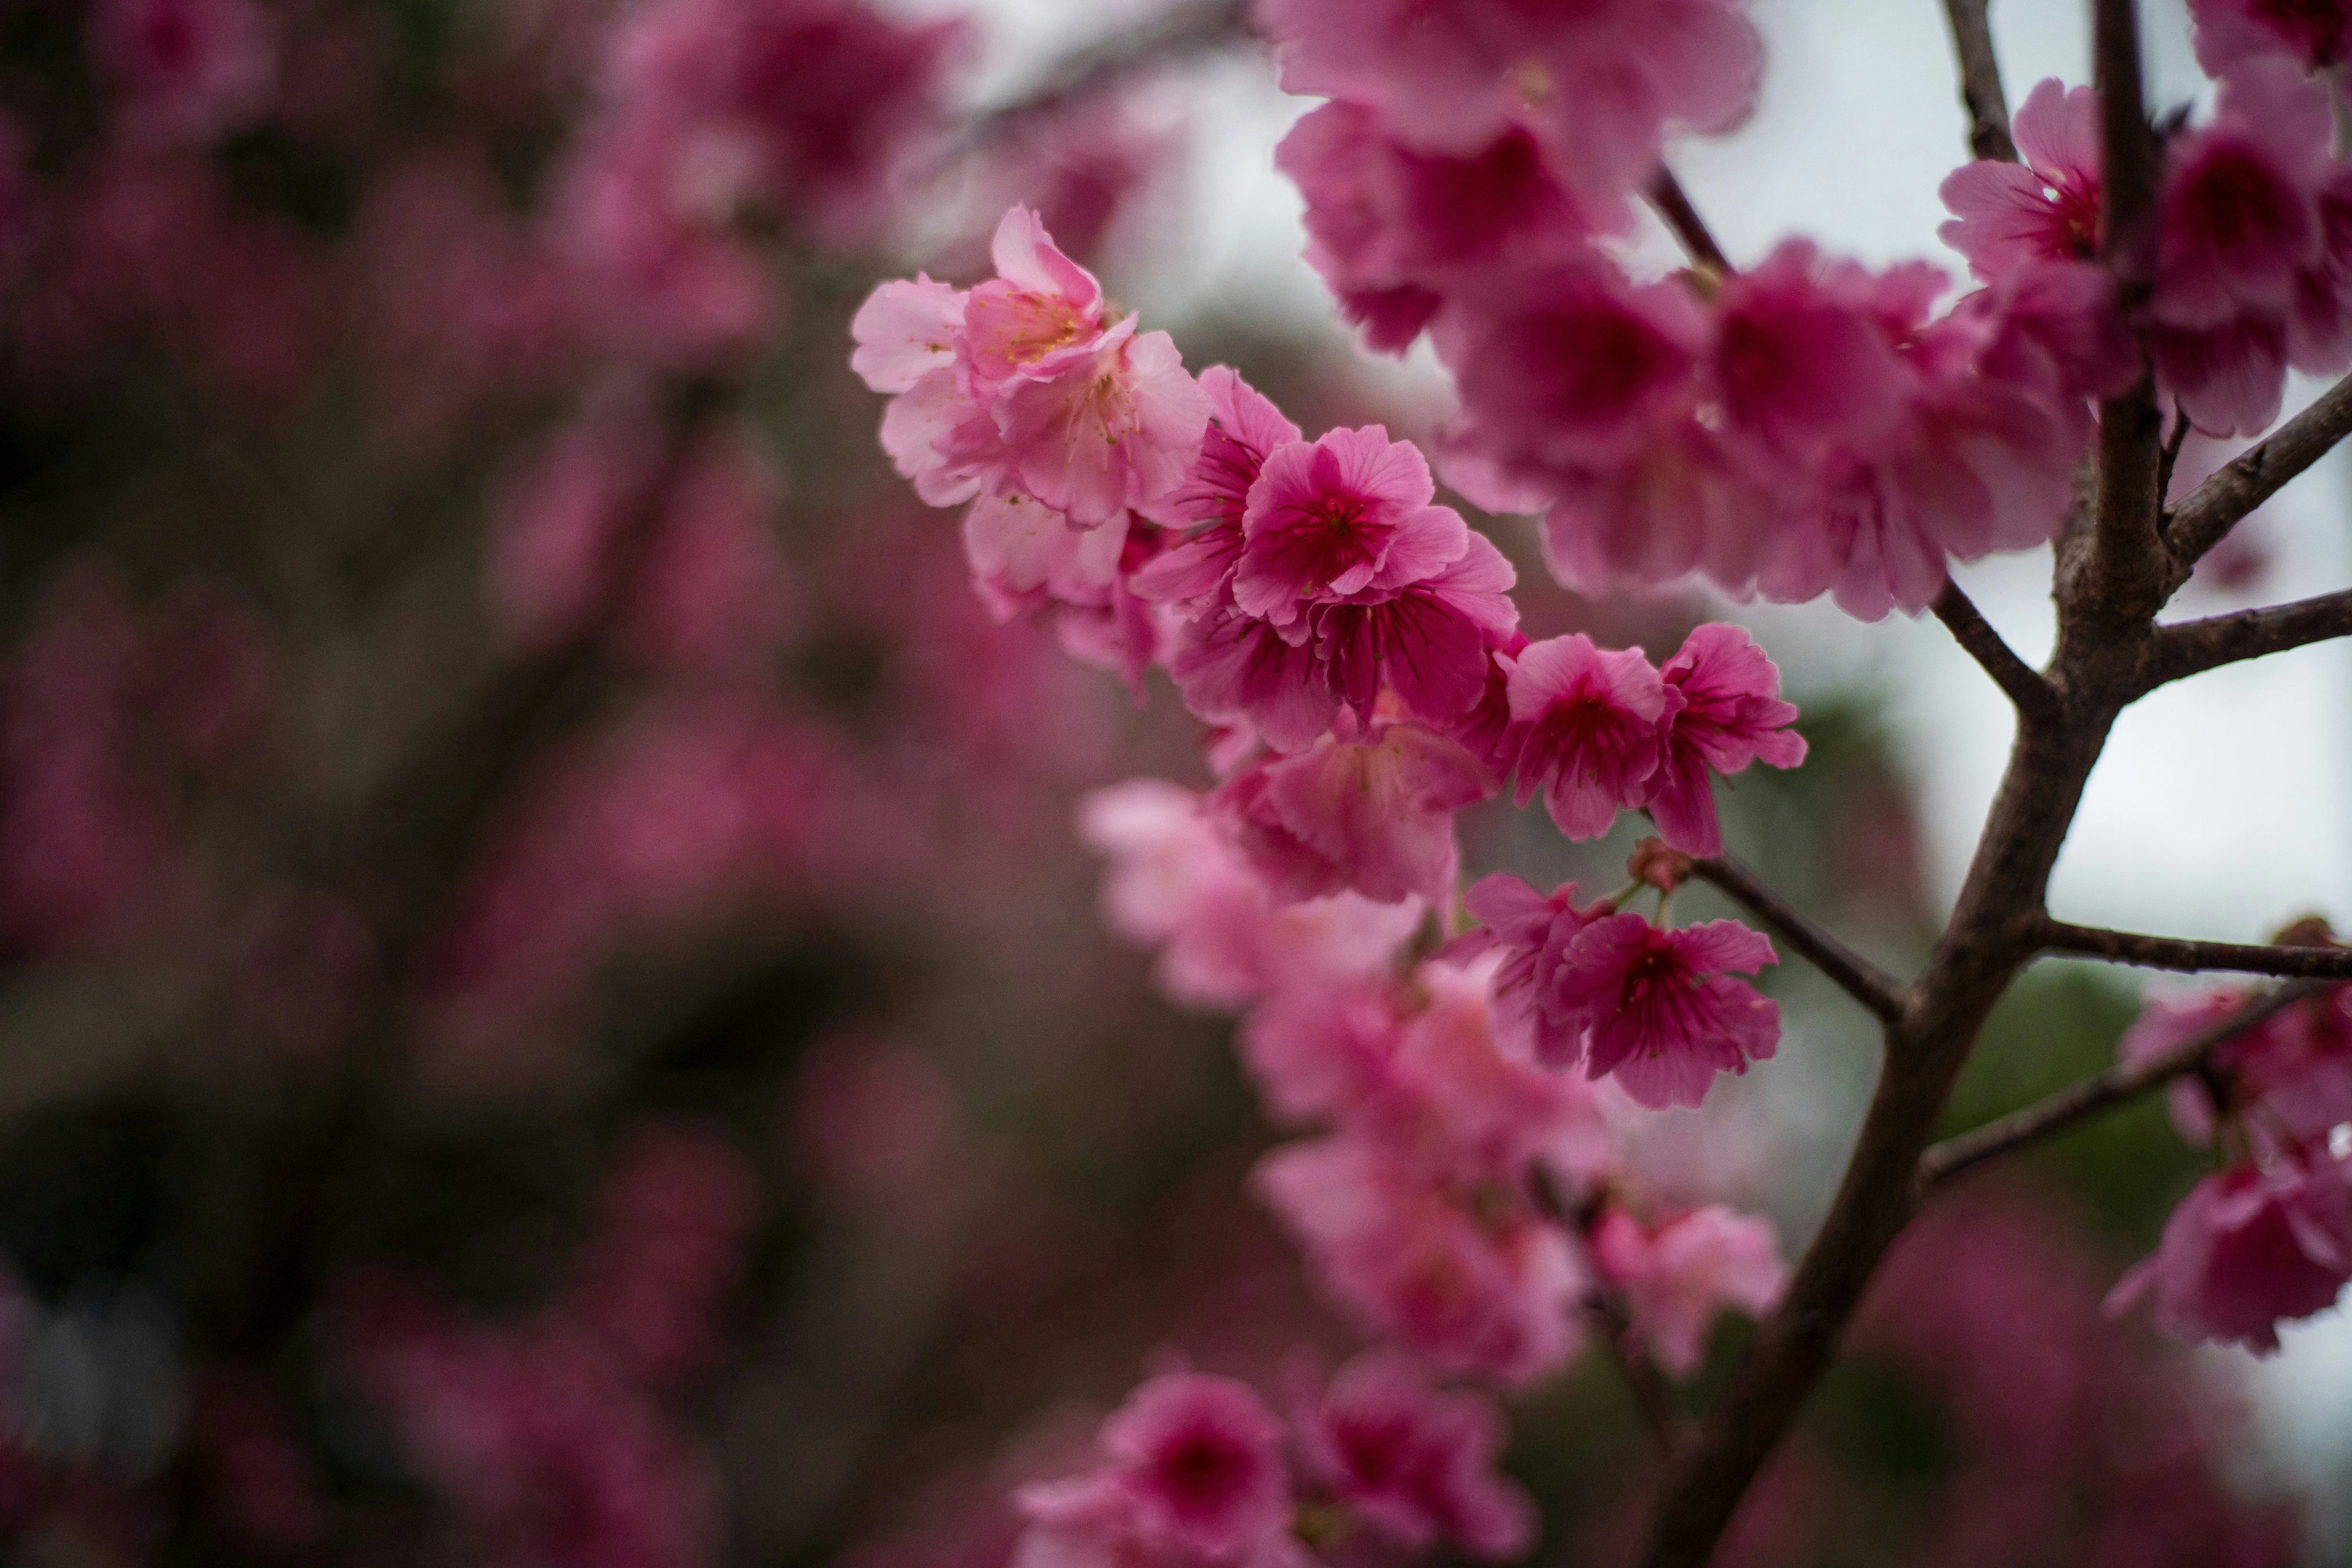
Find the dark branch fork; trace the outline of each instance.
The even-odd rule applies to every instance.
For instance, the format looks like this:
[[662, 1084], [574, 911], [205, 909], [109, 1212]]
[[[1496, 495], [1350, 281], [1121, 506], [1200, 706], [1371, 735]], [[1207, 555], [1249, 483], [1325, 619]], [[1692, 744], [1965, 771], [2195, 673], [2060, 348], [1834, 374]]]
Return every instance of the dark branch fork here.
[[2042, 719], [2054, 716], [2058, 699], [2047, 680], [2012, 651], [1957, 583], [1948, 581], [1930, 607], [1958, 644], [1975, 659], [2021, 711], [2031, 710]]
[[2344, 590], [2271, 607], [2245, 611], [2160, 627], [2156, 635], [2148, 683], [2150, 688], [2234, 663], [2265, 657], [2317, 642], [2352, 636], [2352, 590]]

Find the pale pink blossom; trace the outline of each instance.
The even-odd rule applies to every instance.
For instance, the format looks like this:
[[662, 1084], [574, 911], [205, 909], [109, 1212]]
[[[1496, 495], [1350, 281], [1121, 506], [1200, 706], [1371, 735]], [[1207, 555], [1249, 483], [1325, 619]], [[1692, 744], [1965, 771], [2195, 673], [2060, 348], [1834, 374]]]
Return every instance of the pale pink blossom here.
[[1138, 779], [1091, 793], [1080, 805], [1080, 836], [1110, 861], [1103, 892], [1107, 918], [1113, 930], [1133, 943], [1161, 949], [1157, 971], [1160, 984], [1177, 1002], [1197, 1006], [1236, 1009], [1259, 996], [1294, 987], [1360, 981], [1385, 971], [1423, 917], [1419, 900], [1382, 906], [1351, 894], [1277, 907], [1270, 891], [1194, 793], [1161, 780]]
[[1244, 543], [1233, 577], [1234, 602], [1245, 613], [1286, 627], [1313, 606], [1368, 593], [1389, 593], [1432, 577], [1469, 550], [1469, 530], [1456, 511], [1433, 503], [1435, 486], [1425, 459], [1411, 443], [1391, 441], [1382, 426], [1330, 431], [1315, 442], [1286, 445], [1270, 453], [1248, 495], [1244, 522]]
[[1981, 160], [1963, 165], [1946, 179], [1938, 193], [1954, 217], [1937, 230], [1943, 241], [1966, 257], [1975, 275], [1990, 281], [2035, 261], [2091, 259], [2095, 254], [2102, 187], [2098, 94], [2091, 88], [2066, 89], [2056, 78], [2040, 81], [2018, 108], [2011, 126], [2021, 163]]
[[1648, 174], [1667, 132], [1724, 131], [1745, 117], [1761, 64], [1758, 37], [1732, 0], [1602, 0], [1570, 7], [1474, 0], [1439, 9], [1404, 0], [1257, 0], [1256, 21], [1276, 47], [1286, 90], [1359, 102], [1377, 111], [1399, 139], [1418, 148], [1472, 156], [1516, 124], [1538, 137], [1568, 184], [1592, 205], [1620, 201]]
[[1582, 633], [1531, 643], [1516, 657], [1507, 680], [1511, 718], [1527, 728], [1517, 761], [1517, 803], [1523, 806], [1539, 792], [1559, 830], [1572, 839], [1589, 839], [1607, 832], [1620, 808], [1638, 805], [1664, 757], [1659, 731], [1679, 694], [1669, 691], [1639, 649], [1601, 650]]
[[1388, 1350], [1361, 1354], [1339, 1371], [1319, 1398], [1306, 1405], [1295, 1418], [1305, 1473], [1357, 1518], [1398, 1545], [1421, 1551], [1443, 1542], [1479, 1560], [1504, 1561], [1521, 1556], [1534, 1542], [1538, 1517], [1531, 1498], [1495, 1468], [1506, 1434], [1494, 1405], [1474, 1394], [1439, 1391], [1409, 1358]]
[[1587, 1279], [1564, 1233], [1528, 1213], [1480, 1212], [1419, 1182], [1379, 1142], [1344, 1134], [1279, 1148], [1258, 1165], [1255, 1181], [1276, 1214], [1307, 1248], [1326, 1288], [1370, 1328], [1392, 1335], [1432, 1365], [1519, 1386], [1565, 1363], [1580, 1344], [1577, 1305]]
[[1302, 1122], [1319, 1117], [1344, 1118], [1356, 1112], [1392, 1081], [1402, 1027], [1394, 988], [1383, 978], [1359, 977], [1350, 981], [1290, 986], [1265, 999], [1247, 1015], [1237, 1032], [1236, 1046], [1272, 1115], [1288, 1122]]
[[1732, 920], [1675, 930], [1661, 929], [1637, 914], [1615, 914], [1594, 921], [1572, 939], [1560, 963], [1556, 993], [1565, 1012], [1587, 1030], [1587, 1074], [1594, 1079], [1611, 1073], [1635, 1100], [1653, 1107], [1699, 1105], [1719, 1071], [1744, 1074], [1749, 1062], [1772, 1057], [1780, 1036], [1779, 1008], [1731, 973], [1753, 973], [1777, 959], [1768, 940]]
[[2249, 62], [2273, 56], [2290, 59], [2307, 71], [2323, 72], [2352, 57], [2352, 7], [2340, 0], [2192, 0], [2189, 8], [2195, 26], [2194, 41], [2199, 62], [2210, 75], [2226, 77]]
[[2278, 1323], [2308, 1317], [2332, 1307], [2352, 1269], [2352, 1162], [2321, 1153], [2306, 1163], [2291, 1162], [2265, 1170], [2245, 1163], [2201, 1180], [2178, 1205], [2165, 1226], [2158, 1250], [2123, 1277], [2107, 1300], [2111, 1313], [2127, 1310], [2144, 1297], [2152, 1299], [2157, 1323], [2169, 1332], [2186, 1339], [2241, 1343], [2263, 1355], [2278, 1350]]
[[1005, 383], [995, 413], [1013, 472], [1028, 492], [1080, 528], [1099, 527], [1129, 507], [1147, 508], [1164, 501], [1183, 484], [1205, 429], [1211, 405], [1183, 365], [1171, 336], [1161, 331], [1137, 333], [1132, 317], [1108, 330], [1086, 357], [1070, 360], [1052, 380], [1019, 375]]
[[1688, 854], [1705, 857], [1722, 854], [1722, 837], [1712, 793], [1711, 773], [1737, 774], [1757, 759], [1779, 768], [1795, 767], [1805, 758], [1806, 742], [1788, 728], [1797, 717], [1796, 707], [1779, 699], [1779, 669], [1741, 627], [1726, 623], [1709, 623], [1695, 628], [1660, 673], [1663, 683], [1681, 694], [1682, 703], [1665, 716], [1662, 764], [1653, 776], [1645, 804], [1668, 843]]
[[1360, 731], [1349, 721], [1302, 753], [1265, 759], [1225, 783], [1214, 798], [1252, 863], [1286, 901], [1351, 890], [1383, 904], [1415, 897], [1437, 903], [1450, 895], [1457, 860], [1453, 814], [1492, 795], [1496, 785], [1483, 765], [1455, 743], [1420, 724], [1380, 720]]
[[1727, 1307], [1759, 1317], [1778, 1299], [1787, 1276], [1769, 1219], [1739, 1215], [1723, 1205], [1711, 1205], [1682, 1214], [1652, 1228], [1618, 1207], [1604, 1215], [1590, 1238], [1595, 1260], [1603, 1277], [1625, 1296], [1634, 1331], [1659, 1366], [1675, 1376], [1688, 1377], [1700, 1369], [1707, 1331], [1716, 1314]]
[[985, 393], [1016, 378], [1052, 379], [1098, 348], [1107, 328], [1102, 290], [1095, 276], [1060, 251], [1034, 210], [1017, 204], [1006, 212], [992, 238], [990, 257], [998, 275], [973, 287], [963, 311], [964, 355], [977, 392]]

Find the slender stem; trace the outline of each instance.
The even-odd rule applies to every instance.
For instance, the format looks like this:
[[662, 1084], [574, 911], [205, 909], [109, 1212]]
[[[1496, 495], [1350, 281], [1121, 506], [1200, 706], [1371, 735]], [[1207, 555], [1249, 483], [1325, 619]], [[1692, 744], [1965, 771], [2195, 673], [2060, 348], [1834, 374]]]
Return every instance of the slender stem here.
[[2084, 927], [2046, 919], [2036, 929], [2037, 942], [2044, 951], [2096, 958], [2140, 966], [2191, 973], [2219, 971], [2333, 980], [2352, 980], [2352, 947], [2247, 944], [2187, 940]]
[[1750, 910], [1791, 949], [1808, 960], [1880, 1019], [1891, 1022], [1901, 1017], [1904, 1008], [1903, 985], [1834, 937], [1761, 880], [1751, 868], [1727, 854], [1719, 858], [1692, 860], [1692, 873], [1713, 885]]
[[1671, 171], [1661, 165], [1644, 195], [1675, 233], [1691, 259], [1724, 274], [1734, 270], [1722, 249]]
[[2344, 590], [2278, 605], [2225, 615], [2158, 628], [2148, 683], [2153, 686], [2318, 642], [2352, 636], [2352, 590]]
[[1634, 1333], [1630, 1305], [1622, 1290], [1605, 1281], [1592, 1250], [1593, 1235], [1606, 1206], [1603, 1194], [1594, 1193], [1570, 1203], [1550, 1166], [1538, 1160], [1529, 1168], [1528, 1188], [1534, 1207], [1547, 1218], [1574, 1234], [1586, 1251], [1595, 1283], [1585, 1297], [1585, 1308], [1601, 1330], [1603, 1340], [1627, 1384], [1641, 1416], [1653, 1434], [1664, 1456], [1671, 1459], [1687, 1445], [1691, 1435], [1690, 1419], [1666, 1379], [1638, 1342]]
[[1922, 1193], [1934, 1189], [1972, 1167], [2046, 1139], [2099, 1113], [2167, 1084], [2177, 1078], [2203, 1069], [2216, 1049], [2284, 1009], [2328, 989], [2321, 981], [2295, 981], [2264, 992], [2214, 1026], [2163, 1053], [2137, 1062], [2122, 1063], [2023, 1109], [1931, 1147], [1920, 1158], [1917, 1180]]
[[2244, 517], [2352, 434], [2352, 376], [2347, 376], [2258, 445], [2221, 468], [2170, 510], [2166, 519], [2166, 537], [2178, 581], [2185, 581], [2193, 566]]
[[2176, 472], [2178, 461], [2191, 428], [2191, 423], [2185, 410], [2179, 409], [2176, 404], [2173, 425], [2163, 444], [2158, 468], [2158, 490], [2160, 498], [2168, 500], [2172, 480]]
[[1944, 0], [1961, 76], [1961, 98], [1969, 116], [1969, 143], [1975, 157], [2013, 163], [2018, 155], [2011, 133], [2009, 112], [1990, 27], [1988, 0]]
[[1948, 581], [1930, 607], [1962, 648], [1970, 655], [2021, 710], [2033, 710], [2045, 716], [2054, 712], [2057, 698], [2046, 679], [2014, 653], [1956, 583]]

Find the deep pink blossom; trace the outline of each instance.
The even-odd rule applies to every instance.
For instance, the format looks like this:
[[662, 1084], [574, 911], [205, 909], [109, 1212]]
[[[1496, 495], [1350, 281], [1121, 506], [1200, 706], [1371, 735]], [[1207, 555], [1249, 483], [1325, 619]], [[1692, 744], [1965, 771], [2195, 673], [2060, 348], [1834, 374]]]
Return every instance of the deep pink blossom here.
[[[2339, 989], [2289, 1007], [2235, 1035], [2210, 1054], [2211, 1072], [2176, 1079], [2169, 1093], [2173, 1121], [2185, 1137], [2200, 1143], [2210, 1142], [2224, 1118], [2265, 1158], [2285, 1158], [2305, 1149], [2325, 1147], [2332, 1129], [2352, 1120], [2352, 990]], [[2151, 992], [2138, 1018], [2117, 1043], [2119, 1058], [2137, 1063], [2164, 1055], [2229, 1020], [2253, 998], [2251, 987], [2238, 984], [2180, 993]], [[2222, 1089], [2221, 1103], [2214, 1101], [2214, 1087]]]
[[2289, 59], [2307, 71], [2324, 71], [2352, 57], [2352, 7], [2340, 0], [2191, 0], [2189, 10], [2195, 25], [2194, 40], [2199, 61], [2210, 75], [2227, 77], [2250, 61], [2275, 56]]
[[1486, 691], [1491, 668], [1489, 651], [1512, 640], [1517, 623], [1517, 610], [1509, 595], [1517, 575], [1499, 550], [1482, 534], [1472, 533], [1464, 553], [1433, 574], [1390, 594], [1374, 588], [1316, 611], [1312, 625], [1318, 680], [1363, 721], [1370, 721], [1382, 689], [1391, 692], [1412, 713], [1435, 725], [1456, 720], [1477, 703]]
[[1673, 930], [1659, 928], [1639, 915], [1619, 914], [1597, 919], [1572, 939], [1560, 963], [1556, 993], [1566, 1013], [1587, 1029], [1587, 1076], [1612, 1074], [1636, 1100], [1652, 1107], [1699, 1105], [1718, 1072], [1744, 1073], [1749, 1062], [1772, 1057], [1780, 1036], [1779, 1008], [1729, 972], [1752, 973], [1777, 959], [1768, 940], [1732, 920]]
[[2067, 89], [2053, 77], [2039, 82], [2017, 110], [2011, 128], [2022, 163], [1980, 160], [1962, 166], [1945, 180], [1938, 194], [1955, 218], [1939, 227], [1939, 237], [1968, 258], [1974, 274], [1990, 281], [2035, 261], [2090, 259], [2095, 253], [2101, 196], [2099, 101], [2095, 89]]
[[1438, 1391], [1407, 1356], [1376, 1351], [1356, 1358], [1339, 1372], [1319, 1397], [1295, 1418], [1306, 1474], [1360, 1520], [1400, 1546], [1419, 1550], [1444, 1542], [1477, 1560], [1502, 1561], [1521, 1556], [1534, 1541], [1537, 1519], [1532, 1499], [1494, 1468], [1506, 1435], [1494, 1405], [1475, 1395]]
[[1507, 680], [1511, 717], [1528, 728], [1517, 760], [1518, 805], [1524, 805], [1540, 791], [1555, 825], [1571, 839], [1595, 838], [1608, 830], [1620, 808], [1640, 805], [1663, 756], [1659, 728], [1679, 696], [1669, 691], [1639, 649], [1602, 650], [1580, 633], [1530, 644], [1517, 656]]
[[1426, 461], [1410, 442], [1391, 442], [1383, 426], [1331, 430], [1314, 443], [1293, 443], [1272, 451], [1249, 492], [1244, 521], [1244, 544], [1234, 575], [1234, 602], [1244, 612], [1283, 627], [1299, 619], [1310, 606], [1369, 593], [1390, 592], [1430, 578], [1469, 550], [1469, 533], [1458, 512], [1433, 503], [1434, 484]]
[[1279, 1148], [1261, 1163], [1255, 1178], [1274, 1210], [1307, 1247], [1327, 1289], [1371, 1329], [1392, 1334], [1432, 1365], [1520, 1385], [1564, 1363], [1579, 1345], [1577, 1302], [1587, 1280], [1567, 1237], [1556, 1227], [1525, 1212], [1474, 1211], [1467, 1200], [1425, 1185], [1378, 1142], [1345, 1134]]
[[1290, 1505], [1289, 1483], [1282, 1452], [1284, 1426], [1250, 1389], [1233, 1380], [1192, 1373], [1160, 1375], [1141, 1386], [1105, 1422], [1100, 1438], [1122, 1485], [1135, 1501], [1139, 1522], [1147, 1536], [1168, 1542], [1197, 1558], [1213, 1562], [1247, 1562], [1287, 1527]]
[[2211, 329], [2248, 313], [2284, 315], [2291, 306], [2295, 275], [2316, 259], [2322, 237], [2315, 203], [2326, 172], [2332, 126], [2327, 90], [2279, 61], [2251, 66], [2224, 83], [2213, 121], [2168, 139], [2160, 201], [2157, 288], [2151, 308], [2158, 319], [2177, 329]]
[[1166, 502], [1169, 510], [1194, 531], [1136, 576], [1136, 591], [1143, 596], [1199, 609], [1230, 596], [1231, 578], [1242, 551], [1247, 499], [1269, 452], [1301, 440], [1300, 429], [1230, 367], [1213, 364], [1202, 373], [1198, 382], [1211, 406], [1211, 418], [1185, 483]]
[[1804, 739], [1786, 728], [1798, 717], [1795, 706], [1779, 699], [1779, 669], [1739, 626], [1711, 622], [1696, 628], [1659, 673], [1664, 685], [1681, 694], [1682, 703], [1664, 717], [1664, 756], [1644, 802], [1668, 843], [1686, 853], [1705, 857], [1722, 853], [1722, 840], [1710, 781], [1711, 773], [1736, 774], [1758, 759], [1780, 769], [1797, 766], [1807, 753]]
[[1595, 1260], [1605, 1279], [1625, 1296], [1634, 1331], [1658, 1365], [1673, 1375], [1686, 1377], [1698, 1371], [1713, 1316], [1727, 1307], [1759, 1316], [1777, 1300], [1787, 1276], [1769, 1219], [1739, 1215], [1719, 1205], [1684, 1213], [1653, 1228], [1616, 1207], [1605, 1214], [1591, 1237]]
[[1407, 0], [1257, 0], [1257, 23], [1276, 44], [1285, 89], [1368, 105], [1408, 144], [1458, 156], [1472, 156], [1516, 124], [1534, 132], [1570, 186], [1594, 205], [1621, 199], [1648, 174], [1667, 132], [1726, 130], [1747, 113], [1761, 59], [1758, 37], [1731, 0], [1603, 0], [1569, 7], [1476, 0], [1439, 9]]
[[[1708, 369], [1720, 399], [1727, 430], [1751, 458], [1773, 472], [1801, 477], [1838, 449], [1872, 451], [1893, 432], [1909, 386], [1900, 361], [1885, 331], [1880, 283], [1852, 265], [1828, 263], [1808, 240], [1785, 241], [1757, 267], [1727, 279], [1718, 304], [1717, 335]], [[1912, 277], [1897, 272], [1885, 279], [1898, 287], [1913, 286]]]
[[1159, 780], [1139, 779], [1090, 793], [1081, 806], [1080, 833], [1089, 845], [1110, 859], [1103, 896], [1111, 929], [1136, 944], [1160, 947], [1158, 979], [1176, 1001], [1197, 1006], [1235, 1008], [1270, 992], [1360, 980], [1383, 972], [1423, 917], [1418, 900], [1382, 906], [1351, 894], [1277, 907], [1269, 890], [1194, 793]]
[[1576, 883], [1563, 883], [1547, 897], [1511, 874], [1495, 873], [1472, 885], [1463, 899], [1466, 910], [1483, 923], [1480, 930], [1456, 941], [1448, 951], [1464, 956], [1496, 949], [1504, 954], [1494, 981], [1496, 1037], [1507, 1047], [1552, 1068], [1572, 1065], [1582, 1054], [1582, 1023], [1572, 1018], [1559, 999], [1556, 989], [1561, 963], [1574, 936], [1605, 911], [1605, 905], [1576, 905]]
[[[1377, 113], [1360, 104], [1328, 102], [1300, 120], [1276, 151], [1276, 163], [1298, 186], [1307, 203], [1307, 258], [1337, 297], [1343, 315], [1365, 328], [1370, 347], [1401, 353], [1452, 293], [1483, 283], [1490, 275], [1578, 254], [1589, 244], [1597, 224], [1560, 181], [1535, 137], [1516, 125], [1468, 156], [1419, 152], [1388, 136]], [[1602, 208], [1611, 227], [1627, 215], [1622, 196]]]
[[1496, 783], [1476, 759], [1443, 736], [1416, 723], [1379, 720], [1360, 731], [1350, 721], [1298, 755], [1265, 759], [1226, 783], [1215, 797], [1254, 864], [1285, 900], [1307, 899], [1351, 889], [1381, 903], [1413, 897], [1440, 902], [1450, 894], [1457, 858], [1453, 828], [1453, 813], [1494, 794]]
[[1282, 629], [1228, 605], [1210, 608], [1184, 625], [1177, 634], [1170, 670], [1190, 710], [1206, 721], [1246, 725], [1276, 751], [1297, 752], [1310, 746], [1332, 729], [1341, 703], [1327, 680], [1316, 644], [1307, 637], [1293, 640]]
[[2293, 1161], [2265, 1171], [2245, 1163], [2200, 1181], [2168, 1217], [2158, 1250], [2122, 1278], [2109, 1300], [2110, 1311], [2126, 1310], [2144, 1297], [2152, 1298], [2158, 1324], [2181, 1338], [2242, 1343], [2262, 1354], [2276, 1352], [2278, 1322], [2308, 1317], [2333, 1305], [2352, 1269], [2352, 1162], [2322, 1154], [2306, 1163]]

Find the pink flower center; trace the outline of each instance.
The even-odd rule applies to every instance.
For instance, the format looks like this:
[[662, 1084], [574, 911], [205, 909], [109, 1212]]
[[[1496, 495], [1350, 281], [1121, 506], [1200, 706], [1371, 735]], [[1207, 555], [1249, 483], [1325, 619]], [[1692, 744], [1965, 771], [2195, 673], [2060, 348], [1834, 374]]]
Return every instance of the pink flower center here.
[[967, 310], [967, 327], [974, 346], [974, 357], [987, 374], [1000, 378], [1084, 340], [1094, 331], [1094, 323], [1060, 297], [1016, 289], [1001, 282], [983, 283], [973, 289]]
[[1348, 571], [1376, 561], [1393, 528], [1375, 515], [1360, 497], [1328, 492], [1284, 509], [1271, 552], [1292, 581], [1328, 584]]
[[2203, 161], [2182, 192], [2180, 219], [2189, 230], [2221, 251], [2262, 255], [2286, 242], [2294, 228], [2293, 195], [2284, 189], [2266, 163], [2244, 149], [2226, 147], [2218, 149]]
[[1156, 1468], [1166, 1494], [1183, 1510], [1206, 1513], [1228, 1503], [1241, 1487], [1250, 1468], [1249, 1458], [1216, 1433], [1199, 1432], [1180, 1439], [1162, 1454]]

